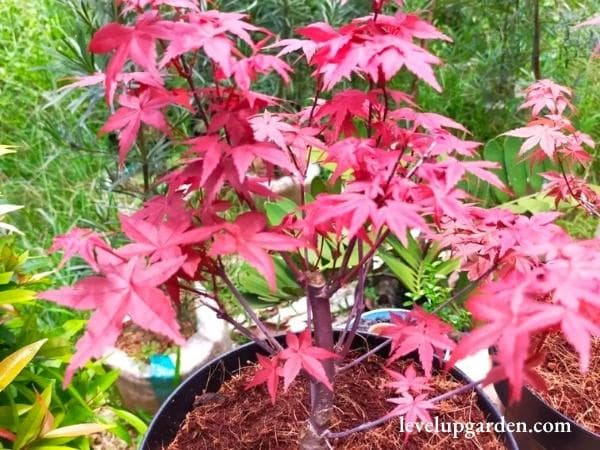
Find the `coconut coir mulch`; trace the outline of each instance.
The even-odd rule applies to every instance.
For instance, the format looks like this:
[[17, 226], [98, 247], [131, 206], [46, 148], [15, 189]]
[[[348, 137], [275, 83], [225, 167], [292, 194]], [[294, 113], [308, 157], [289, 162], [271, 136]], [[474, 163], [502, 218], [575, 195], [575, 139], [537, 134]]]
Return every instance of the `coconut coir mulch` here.
[[[309, 387], [306, 379], [297, 380], [287, 392], [279, 395], [276, 404], [272, 405], [264, 387], [244, 390], [256, 371], [256, 367], [248, 367], [223, 385], [218, 394], [197, 397], [197, 406], [187, 417], [169, 450], [280, 450], [297, 449], [299, 439], [308, 417]], [[383, 370], [384, 360], [378, 357], [371, 357], [368, 362], [341, 373], [336, 379], [336, 397], [332, 431], [342, 431], [383, 416], [392, 409], [393, 405], [385, 400], [394, 393], [383, 385], [390, 380]], [[332, 443], [337, 450], [450, 449], [474, 450], [478, 449], [493, 450], [506, 448], [494, 433], [481, 433], [470, 440], [463, 437], [455, 440], [451, 434], [414, 433], [409, 435], [399, 432], [399, 419], [394, 419], [375, 429]], [[431, 414], [440, 416], [440, 422], [486, 422], [484, 413], [477, 406], [477, 395], [472, 391], [439, 404], [439, 409]], [[434, 396], [460, 386], [459, 382], [447, 373], [434, 376]], [[401, 371], [410, 363], [402, 361], [391, 368]]]
[[593, 340], [590, 353], [590, 363], [588, 372], [584, 374], [580, 373], [578, 354], [568, 342], [558, 333], [552, 333], [545, 337], [542, 348], [547, 352], [544, 363], [538, 368], [538, 372], [546, 382], [548, 389], [544, 392], [535, 392], [555, 409], [592, 432], [600, 433], [600, 339]]
[[[116, 347], [124, 352], [129, 356], [133, 358], [145, 360], [149, 355], [147, 349], [153, 354], [163, 354], [168, 352], [175, 347], [175, 343], [166, 337], [144, 329], [130, 321], [124, 324], [123, 329], [116, 343]], [[193, 302], [184, 302], [180, 312], [178, 320], [181, 333], [186, 339], [191, 337], [197, 330], [196, 320]]]

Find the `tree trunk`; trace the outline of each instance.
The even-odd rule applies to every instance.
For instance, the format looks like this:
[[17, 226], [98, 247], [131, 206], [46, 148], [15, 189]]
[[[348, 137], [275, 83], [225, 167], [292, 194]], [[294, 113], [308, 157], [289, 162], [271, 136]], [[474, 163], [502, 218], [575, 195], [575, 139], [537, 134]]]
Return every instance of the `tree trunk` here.
[[[334, 393], [321, 383], [311, 380], [310, 384], [311, 400], [311, 415], [307, 429], [301, 440], [300, 446], [301, 450], [324, 450], [328, 448], [325, 440], [319, 437], [328, 429], [333, 409]], [[314, 338], [316, 346], [333, 352], [334, 348], [333, 323], [330, 305], [330, 299], [324, 296], [326, 285], [323, 275], [317, 272], [308, 275], [308, 297], [312, 314]], [[330, 359], [323, 362], [323, 366], [330, 382], [333, 386], [335, 370], [334, 361]]]
[[540, 7], [539, 0], [533, 0], [534, 29], [533, 32], [532, 55], [532, 69], [536, 80], [542, 79], [541, 66], [540, 60], [541, 54], [541, 32], [540, 11]]

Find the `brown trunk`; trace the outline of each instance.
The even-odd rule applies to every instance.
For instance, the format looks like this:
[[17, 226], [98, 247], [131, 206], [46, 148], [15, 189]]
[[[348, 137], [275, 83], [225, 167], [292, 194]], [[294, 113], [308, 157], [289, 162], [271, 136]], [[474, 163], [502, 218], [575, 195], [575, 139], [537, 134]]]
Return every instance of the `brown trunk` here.
[[[310, 386], [311, 396], [311, 417], [306, 431], [300, 443], [301, 450], [324, 450], [328, 448], [325, 440], [320, 437], [328, 428], [333, 409], [334, 393], [321, 383], [311, 380]], [[326, 285], [324, 277], [321, 273], [313, 273], [308, 276], [308, 295], [312, 316], [315, 345], [333, 352], [334, 348], [333, 323], [329, 298], [325, 297]], [[324, 369], [331, 384], [333, 385], [335, 369], [333, 360], [328, 360], [323, 363]]]
[[540, 80], [542, 78], [540, 58], [541, 56], [541, 33], [540, 10], [539, 0], [533, 0], [534, 29], [533, 37], [532, 52], [532, 69], [536, 80]]

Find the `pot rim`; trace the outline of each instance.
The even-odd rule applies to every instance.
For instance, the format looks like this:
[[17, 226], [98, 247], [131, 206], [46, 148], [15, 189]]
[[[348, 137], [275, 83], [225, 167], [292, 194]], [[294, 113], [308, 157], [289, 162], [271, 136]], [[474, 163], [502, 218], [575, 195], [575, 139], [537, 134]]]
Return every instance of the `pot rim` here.
[[[198, 375], [207, 370], [211, 376], [224, 360], [240, 356], [254, 347], [256, 351], [252, 351], [252, 354], [263, 353], [256, 343], [250, 342], [230, 350], [197, 369], [185, 380], [180, 384], [160, 407], [151, 422], [139, 448], [141, 450], [155, 450], [148, 445], [152, 432], [162, 420], [167, 420], [169, 415], [168, 410], [175, 401], [188, 387]], [[478, 385], [473, 389], [477, 394], [477, 404], [489, 421], [498, 422], [504, 421], [501, 413]], [[495, 433], [503, 442], [508, 450], [519, 450], [513, 434], [505, 430], [503, 433]], [[382, 336], [361, 332], [355, 337], [355, 343], [372, 345], [369, 341], [383, 340]], [[473, 381], [461, 370], [457, 368], [452, 368], [451, 373], [466, 384]], [[434, 367], [440, 367], [443, 362], [437, 355], [434, 361]], [[203, 386], [198, 386], [196, 395], [201, 395], [205, 390]], [[275, 338], [284, 342], [285, 335], [280, 335]], [[238, 359], [239, 365], [238, 369], [247, 365]], [[389, 344], [381, 349], [381, 352], [389, 350]], [[183, 419], [192, 409], [188, 409], [183, 415]], [[341, 331], [335, 330], [336, 335]], [[178, 425], [178, 427], [182, 424], [182, 420]]]

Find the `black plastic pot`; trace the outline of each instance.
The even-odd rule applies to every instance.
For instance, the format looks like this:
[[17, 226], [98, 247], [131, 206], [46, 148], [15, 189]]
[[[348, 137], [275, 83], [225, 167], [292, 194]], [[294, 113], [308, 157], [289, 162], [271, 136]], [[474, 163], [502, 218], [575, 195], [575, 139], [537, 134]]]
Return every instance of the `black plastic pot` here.
[[544, 432], [513, 433], [517, 441], [522, 448], [543, 448], [547, 450], [600, 450], [600, 435], [590, 432], [552, 407], [533, 391], [528, 388], [523, 388], [520, 403], [509, 405], [508, 401], [509, 393], [508, 382], [495, 383], [495, 388], [501, 400], [506, 406], [505, 416], [512, 422], [523, 422], [528, 430], [534, 430], [535, 424], [553, 423], [569, 424], [569, 432], [560, 431]]
[[[225, 354], [209, 363], [195, 372], [185, 380], [161, 407], [150, 425], [140, 450], [160, 450], [171, 444], [187, 414], [192, 410], [196, 396], [211, 392], [217, 392], [223, 382], [227, 380], [241, 368], [257, 361], [256, 353], [260, 351], [259, 347], [253, 343], [249, 343]], [[495, 423], [501, 421], [501, 416], [499, 412], [480, 389], [476, 389], [478, 396], [478, 406], [484, 413], [488, 421]], [[375, 347], [384, 341], [381, 337], [368, 334], [358, 335], [353, 343], [353, 349], [367, 349]], [[510, 433], [499, 433], [508, 450], [519, 450], [516, 442]], [[453, 369], [451, 373], [454, 377], [467, 383], [471, 381], [461, 370]], [[389, 345], [377, 352], [380, 356], [387, 357], [389, 352]], [[284, 336], [277, 338], [283, 343]], [[433, 365], [439, 367], [439, 362]]]

